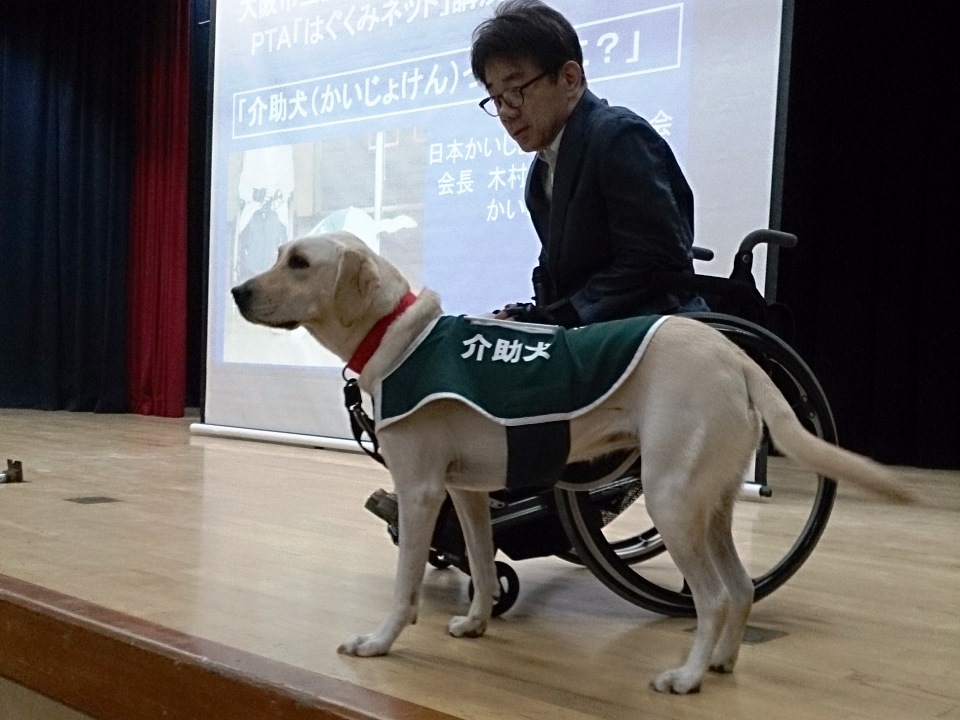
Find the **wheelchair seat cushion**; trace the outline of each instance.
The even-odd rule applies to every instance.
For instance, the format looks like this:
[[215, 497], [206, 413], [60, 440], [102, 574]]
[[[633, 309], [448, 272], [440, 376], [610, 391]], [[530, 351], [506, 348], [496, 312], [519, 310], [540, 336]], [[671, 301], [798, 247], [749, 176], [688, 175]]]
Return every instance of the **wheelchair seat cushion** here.
[[555, 483], [566, 463], [569, 446], [569, 421], [597, 406], [613, 393], [640, 361], [649, 341], [665, 316], [644, 316], [590, 325], [574, 329], [461, 316], [442, 316], [425, 329], [372, 390], [377, 430], [398, 421], [427, 404], [442, 399], [457, 400], [508, 429], [508, 487], [542, 487]]

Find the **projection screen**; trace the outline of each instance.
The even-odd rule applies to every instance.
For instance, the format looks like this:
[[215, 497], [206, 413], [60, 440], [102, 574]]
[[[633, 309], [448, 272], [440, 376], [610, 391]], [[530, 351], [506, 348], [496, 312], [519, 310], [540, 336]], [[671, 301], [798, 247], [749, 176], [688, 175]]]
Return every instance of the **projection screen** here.
[[[342, 362], [318, 346], [302, 328], [289, 333], [245, 323], [231, 302], [230, 287], [272, 265], [281, 242], [320, 229], [348, 229], [400, 268], [416, 289], [427, 286], [439, 293], [449, 314], [480, 314], [531, 295], [530, 274], [540, 249], [523, 201], [523, 187], [532, 156], [521, 152], [496, 120], [476, 107], [485, 94], [470, 73], [469, 47], [472, 30], [494, 12], [498, 0], [272, 0], [216, 0], [214, 14], [207, 358], [203, 418], [193, 431], [343, 448], [351, 436], [342, 400]], [[695, 191], [696, 243], [714, 250], [718, 259], [697, 265], [697, 272], [728, 275], [738, 240], [753, 229], [771, 226], [778, 106], [784, 8], [781, 0], [691, 0], [675, 3], [628, 0], [553, 0], [552, 4], [572, 21], [582, 39], [589, 88], [612, 104], [628, 106], [649, 120], [670, 143]], [[766, 256], [761, 252], [754, 265], [760, 288], [764, 287]]]

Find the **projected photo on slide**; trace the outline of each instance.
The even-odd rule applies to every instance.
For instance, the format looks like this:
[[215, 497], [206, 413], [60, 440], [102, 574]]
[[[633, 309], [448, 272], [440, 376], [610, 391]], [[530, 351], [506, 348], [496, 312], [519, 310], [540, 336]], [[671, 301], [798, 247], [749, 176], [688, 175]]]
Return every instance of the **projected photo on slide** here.
[[[244, 151], [231, 155], [229, 187], [235, 188], [227, 224], [233, 242], [228, 266], [231, 286], [267, 269], [275, 262], [279, 247], [290, 239], [307, 234], [344, 230], [352, 233], [403, 270], [411, 282], [419, 282], [423, 262], [421, 233], [424, 175], [422, 132], [415, 129], [289, 145], [268, 146]], [[289, 332], [248, 324], [232, 306], [224, 322], [223, 362], [333, 367], [341, 362], [301, 329]], [[362, 172], [364, 165], [376, 169], [379, 158], [390, 155], [389, 172]], [[349, 183], [344, 182], [343, 168], [350, 168], [354, 176]]]
[[[497, 121], [477, 107], [487, 92], [472, 76], [469, 59], [472, 31], [494, 12], [499, 0], [403, 0], [373, 3], [347, 0], [219, 0], [215, 3], [210, 215], [207, 389], [205, 415], [228, 424], [275, 428], [277, 412], [298, 432], [344, 434], [343, 417], [290, 420], [287, 399], [270, 408], [263, 387], [279, 388], [282, 398], [300, 398], [305, 378], [324, 399], [338, 397], [342, 364], [301, 331], [275, 331], [243, 322], [230, 299], [231, 286], [271, 266], [282, 243], [310, 232], [343, 229], [353, 232], [403, 271], [416, 290], [427, 286], [441, 295], [446, 313], [477, 315], [532, 296], [531, 273], [541, 249], [522, 198], [532, 156], [522, 152]], [[658, 2], [646, 0], [546, 0], [569, 18], [581, 37], [588, 88], [614, 105], [625, 105], [647, 119], [669, 141], [695, 193], [697, 244], [714, 249], [718, 262], [698, 265], [698, 272], [727, 276], [738, 241], [752, 229], [769, 226], [783, 8], [781, 1], [757, 0]], [[766, 259], [761, 251], [753, 267], [762, 288]]]

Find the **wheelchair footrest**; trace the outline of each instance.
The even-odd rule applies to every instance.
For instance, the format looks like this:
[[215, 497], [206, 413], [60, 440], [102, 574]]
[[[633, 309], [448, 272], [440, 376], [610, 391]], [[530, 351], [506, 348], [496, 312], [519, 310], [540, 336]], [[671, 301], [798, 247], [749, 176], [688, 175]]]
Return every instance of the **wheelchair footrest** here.
[[376, 516], [390, 525], [397, 526], [399, 513], [397, 500], [395, 495], [382, 489], [378, 489], [369, 497], [365, 503], [365, 508]]

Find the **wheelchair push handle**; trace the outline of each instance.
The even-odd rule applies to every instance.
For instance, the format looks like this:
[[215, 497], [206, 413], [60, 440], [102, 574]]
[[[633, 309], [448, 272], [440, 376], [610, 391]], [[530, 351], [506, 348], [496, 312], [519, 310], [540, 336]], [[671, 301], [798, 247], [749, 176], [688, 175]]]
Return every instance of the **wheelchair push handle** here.
[[751, 272], [753, 261], [753, 251], [756, 246], [764, 243], [785, 248], [793, 248], [797, 243], [797, 237], [789, 233], [768, 229], [758, 229], [747, 234], [741, 242], [734, 260], [734, 267], [730, 278], [737, 280], [745, 280], [747, 275]]
[[741, 242], [738, 250], [738, 254], [751, 253], [756, 246], [764, 243], [786, 248], [791, 248], [795, 247], [798, 241], [797, 237], [790, 233], [768, 229], [757, 229], [747, 234]]
[[[757, 229], [746, 235], [740, 244], [737, 253], [737, 259], [740, 264], [752, 265], [752, 256], [754, 248], [758, 245], [764, 243], [786, 248], [793, 248], [797, 243], [797, 237], [789, 233], [768, 229]], [[693, 260], [710, 261], [714, 259], [715, 255], [714, 251], [708, 248], [694, 245], [691, 249]]]

